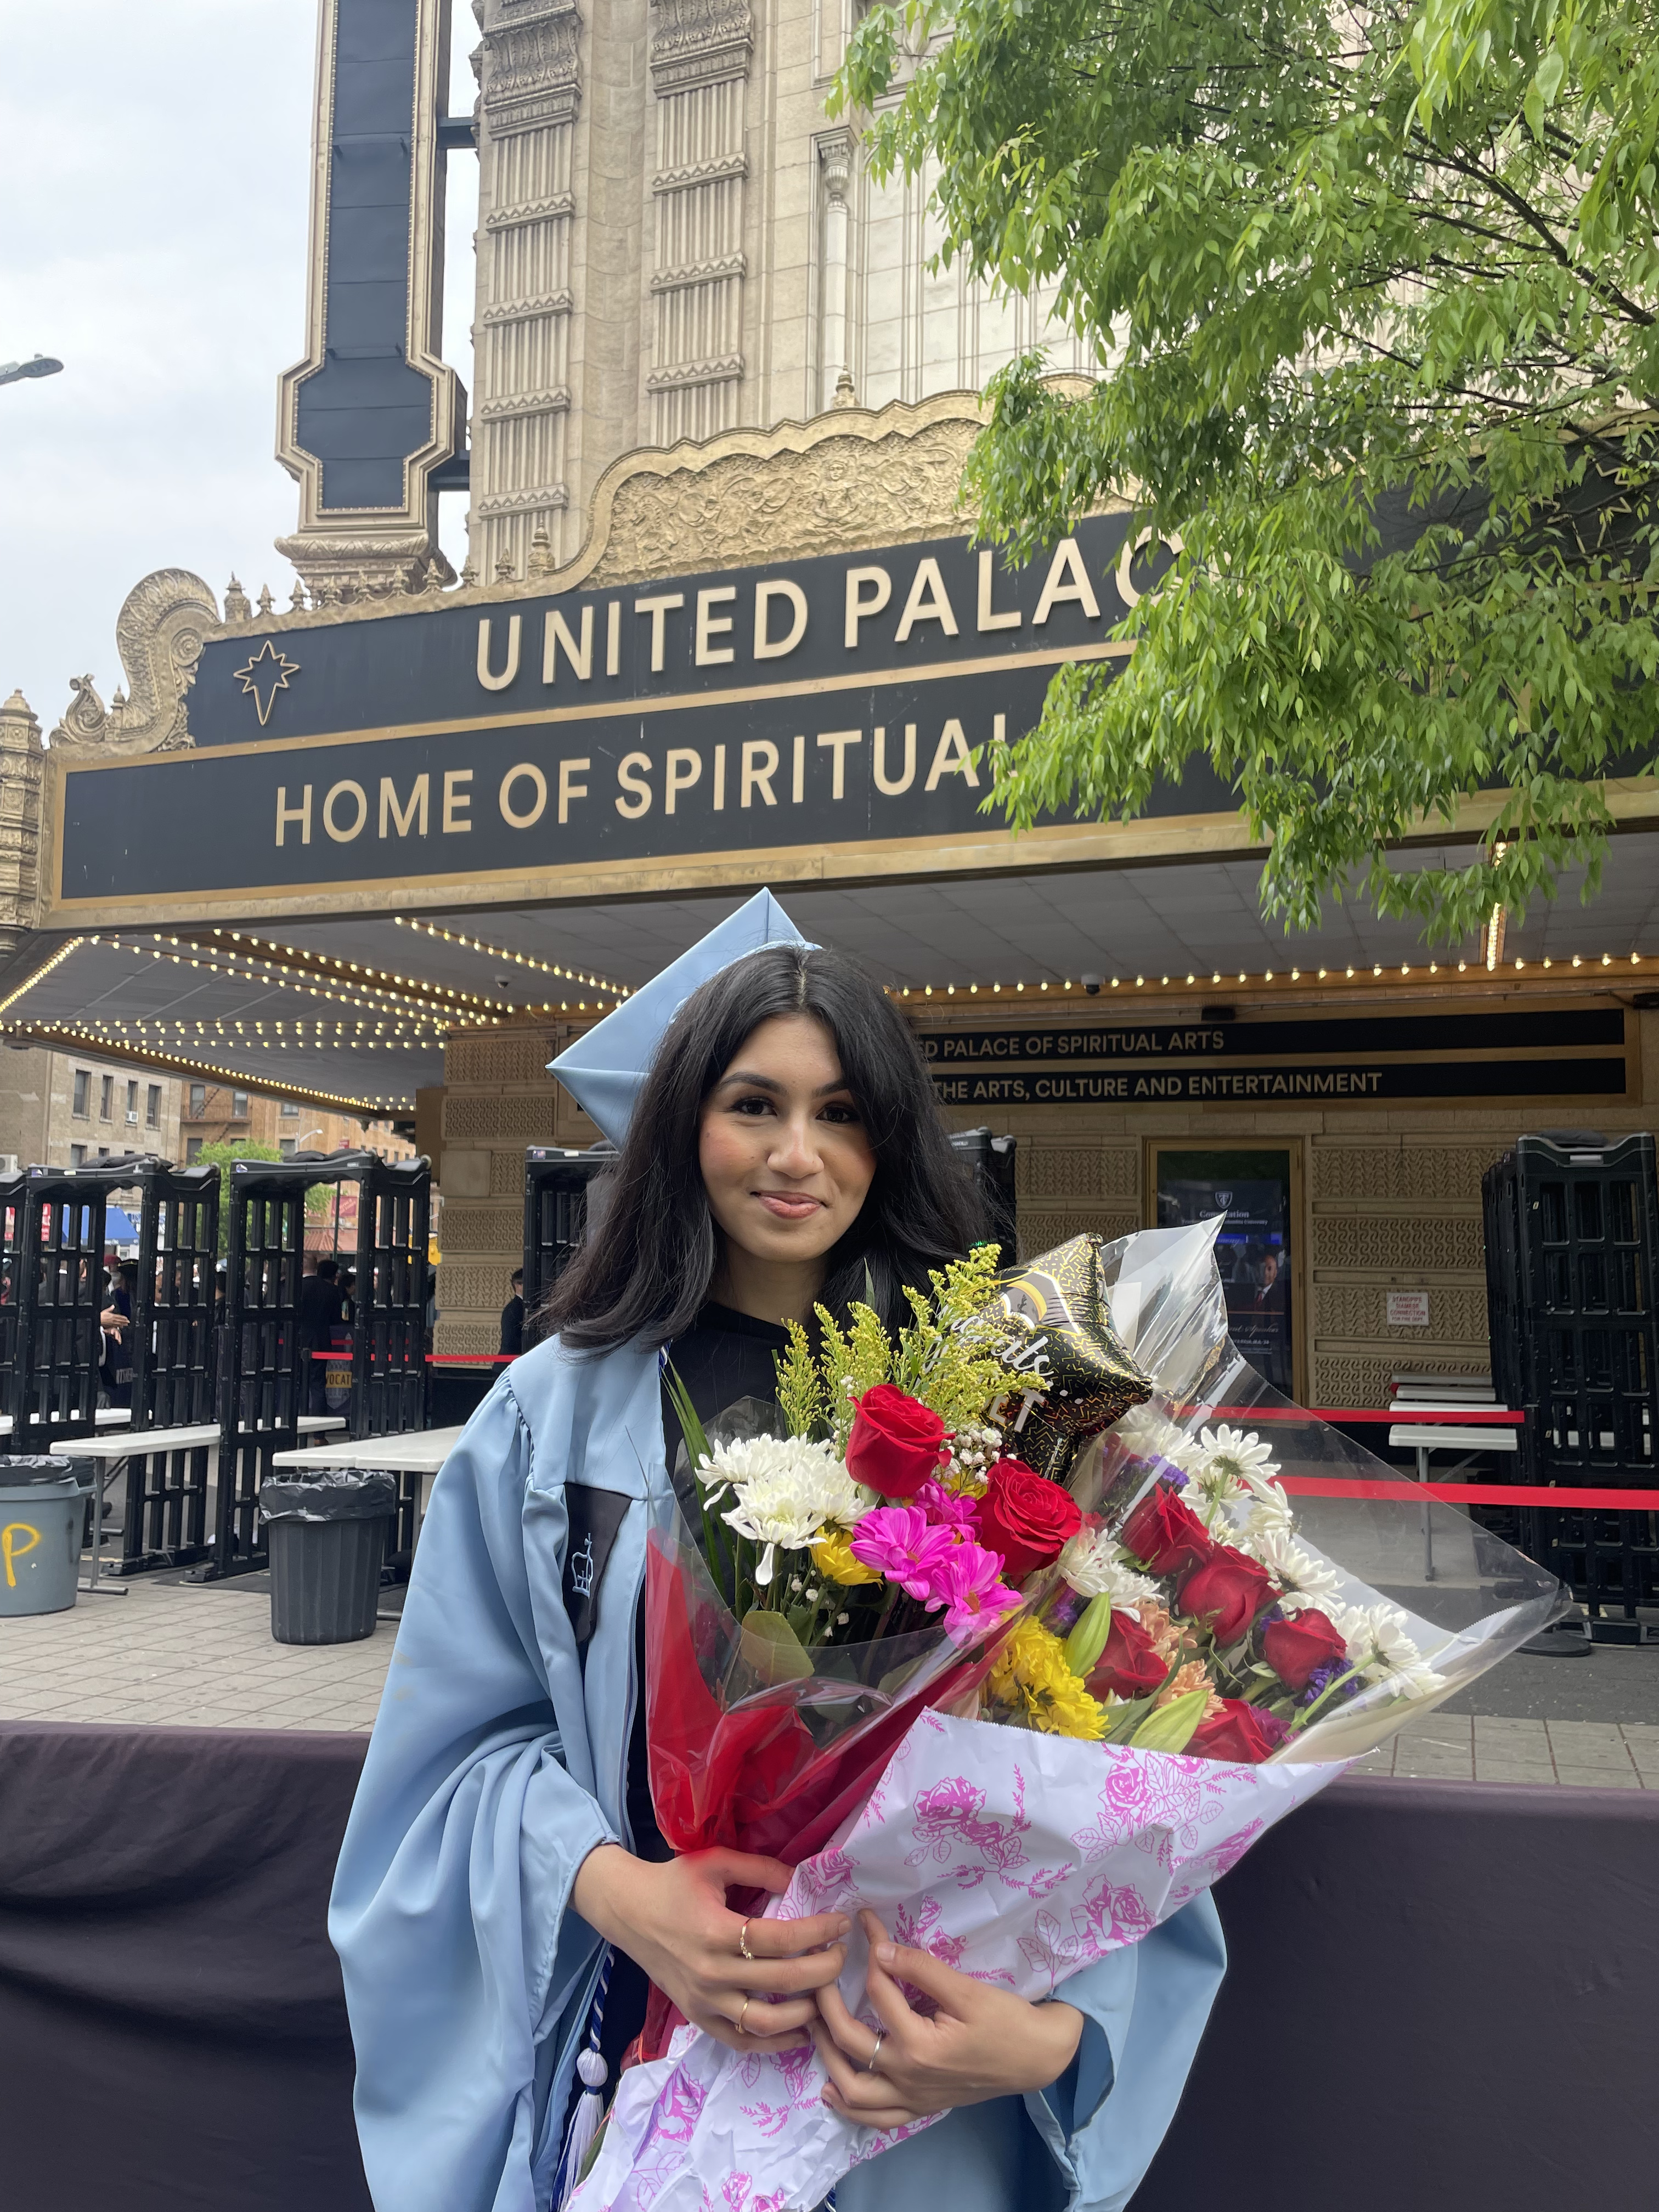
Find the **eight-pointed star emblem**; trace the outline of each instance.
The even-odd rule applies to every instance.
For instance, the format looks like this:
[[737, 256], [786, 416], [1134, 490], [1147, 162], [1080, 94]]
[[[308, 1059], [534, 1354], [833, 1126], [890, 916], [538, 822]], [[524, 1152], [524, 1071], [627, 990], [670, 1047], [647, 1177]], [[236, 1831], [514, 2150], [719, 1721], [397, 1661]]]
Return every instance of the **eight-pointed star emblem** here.
[[266, 724], [277, 690], [288, 688], [290, 677], [300, 673], [299, 665], [292, 662], [268, 638], [244, 667], [234, 672], [246, 693], [253, 697], [261, 726]]

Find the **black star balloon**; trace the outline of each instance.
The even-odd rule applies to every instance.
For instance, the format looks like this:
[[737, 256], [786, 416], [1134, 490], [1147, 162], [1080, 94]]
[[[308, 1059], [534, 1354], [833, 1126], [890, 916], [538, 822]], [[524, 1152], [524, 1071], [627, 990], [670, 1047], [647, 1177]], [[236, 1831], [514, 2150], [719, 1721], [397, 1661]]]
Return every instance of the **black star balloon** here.
[[1151, 1396], [1152, 1383], [1127, 1352], [1112, 1327], [1101, 1266], [1104, 1238], [1085, 1233], [1002, 1277], [992, 1316], [1005, 1316], [1005, 1326], [1022, 1347], [1021, 1364], [1031, 1366], [1035, 1352], [1048, 1389], [1006, 1439], [1008, 1449], [1055, 1480], [1065, 1480], [1079, 1446]]

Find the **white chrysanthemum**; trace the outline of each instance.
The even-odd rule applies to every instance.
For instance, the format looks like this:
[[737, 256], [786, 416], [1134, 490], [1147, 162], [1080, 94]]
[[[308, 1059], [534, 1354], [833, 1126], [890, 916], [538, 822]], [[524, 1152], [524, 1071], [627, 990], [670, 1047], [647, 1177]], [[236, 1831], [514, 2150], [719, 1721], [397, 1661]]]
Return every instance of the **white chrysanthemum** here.
[[1219, 1423], [1214, 1429], [1204, 1427], [1196, 1444], [1188, 1447], [1188, 1464], [1200, 1472], [1227, 1475], [1237, 1489], [1247, 1489], [1257, 1495], [1278, 1468], [1270, 1448], [1255, 1435]]
[[1178, 1464], [1183, 1463], [1188, 1441], [1181, 1429], [1149, 1402], [1130, 1408], [1108, 1433], [1132, 1453], [1141, 1457], [1164, 1456]]
[[1406, 1629], [1404, 1614], [1396, 1607], [1382, 1602], [1368, 1608], [1329, 1605], [1324, 1609], [1345, 1638], [1349, 1662], [1382, 1678], [1390, 1686], [1415, 1697], [1431, 1695], [1444, 1686], [1443, 1679], [1430, 1667]]
[[[1287, 1528], [1257, 1525], [1255, 1516], [1236, 1539], [1237, 1545], [1270, 1572], [1287, 1595], [1294, 1594], [1305, 1604], [1321, 1604], [1326, 1597], [1335, 1598], [1342, 1585], [1331, 1566], [1303, 1549]], [[1288, 1609], [1302, 1610], [1301, 1604]]]
[[697, 1470], [712, 1506], [730, 1494], [732, 1507], [721, 1517], [740, 1534], [763, 1547], [756, 1577], [758, 1584], [768, 1585], [773, 1576], [775, 1549], [800, 1550], [830, 1521], [847, 1527], [855, 1525], [868, 1507], [868, 1498], [852, 1480], [830, 1443], [761, 1437], [721, 1446]]
[[1249, 1530], [1291, 1532], [1295, 1527], [1294, 1514], [1288, 1497], [1279, 1482], [1268, 1480], [1252, 1484], [1250, 1504], [1244, 1524]]
[[1079, 1595], [1090, 1599], [1104, 1594], [1110, 1597], [1114, 1608], [1131, 1611], [1143, 1604], [1161, 1601], [1158, 1584], [1121, 1564], [1117, 1558], [1117, 1540], [1103, 1530], [1082, 1530], [1070, 1540], [1060, 1553], [1059, 1565], [1067, 1585]]

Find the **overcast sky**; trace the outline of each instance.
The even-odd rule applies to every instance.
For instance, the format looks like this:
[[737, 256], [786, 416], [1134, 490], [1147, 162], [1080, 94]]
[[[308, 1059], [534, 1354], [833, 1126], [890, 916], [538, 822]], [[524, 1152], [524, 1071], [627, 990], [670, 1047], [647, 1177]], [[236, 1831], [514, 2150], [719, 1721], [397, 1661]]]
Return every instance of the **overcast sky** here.
[[[285, 604], [294, 577], [271, 542], [296, 526], [297, 488], [272, 459], [277, 375], [301, 355], [316, 0], [78, 0], [72, 9], [0, 0], [0, 126], [6, 178], [0, 193], [0, 362], [44, 353], [64, 361], [63, 375], [0, 388], [0, 698], [20, 687], [47, 730], [69, 702], [69, 677], [90, 672], [106, 702], [123, 677], [114, 645], [114, 622], [125, 593], [149, 571], [177, 565], [203, 576], [219, 599], [233, 570], [253, 597], [264, 581]], [[476, 161], [452, 155], [445, 349], [468, 386]], [[470, 112], [474, 87], [465, 56], [477, 35], [469, 9], [457, 5], [452, 107]], [[460, 498], [444, 499], [443, 540], [458, 568], [465, 556]]]

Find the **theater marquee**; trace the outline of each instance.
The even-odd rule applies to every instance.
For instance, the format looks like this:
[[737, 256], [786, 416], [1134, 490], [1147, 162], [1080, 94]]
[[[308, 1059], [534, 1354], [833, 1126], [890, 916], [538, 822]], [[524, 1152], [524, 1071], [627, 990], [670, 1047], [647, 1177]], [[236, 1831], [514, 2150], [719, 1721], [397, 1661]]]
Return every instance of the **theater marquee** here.
[[53, 872], [58, 913], [76, 925], [232, 904], [244, 912], [442, 896], [461, 881], [554, 897], [665, 887], [762, 868], [774, 882], [1078, 862], [1125, 838], [1167, 836], [1177, 823], [1235, 846], [1245, 842], [1230, 792], [1200, 766], [1181, 788], [1160, 791], [1138, 826], [1052, 823], [1017, 840], [981, 809], [991, 786], [985, 749], [1034, 726], [1054, 672], [1067, 659], [1115, 663], [1126, 651], [1109, 634], [1169, 558], [1128, 543], [1121, 515], [1090, 519], [1049, 554], [1018, 572], [961, 538], [671, 579], [631, 588], [457, 602], [207, 641], [190, 696], [190, 748], [125, 759], [59, 763]]

